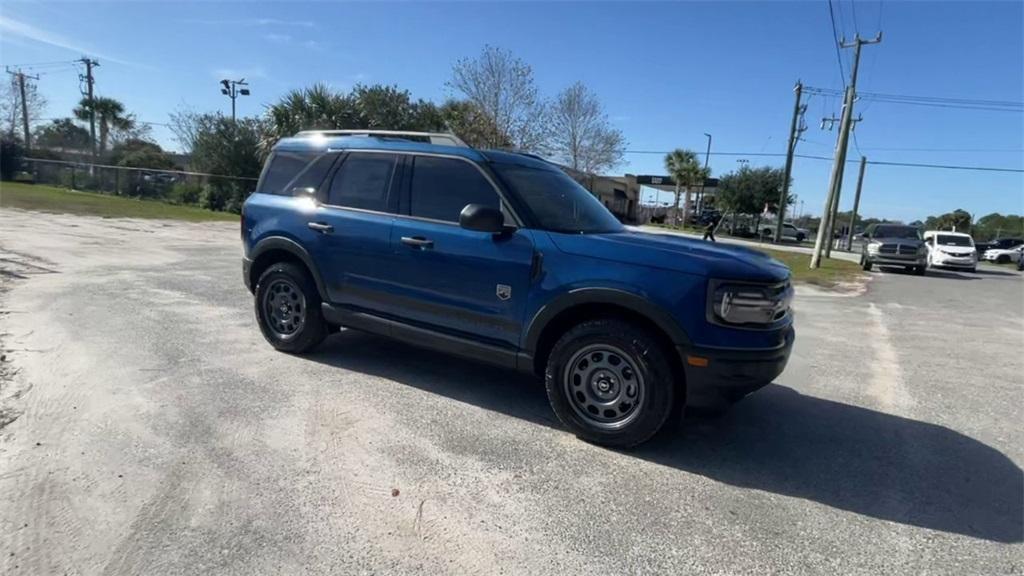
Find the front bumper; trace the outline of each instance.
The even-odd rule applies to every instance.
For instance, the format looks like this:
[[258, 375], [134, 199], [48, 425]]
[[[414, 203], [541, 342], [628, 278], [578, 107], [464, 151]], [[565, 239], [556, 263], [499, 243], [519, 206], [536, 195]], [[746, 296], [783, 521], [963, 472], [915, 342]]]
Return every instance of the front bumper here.
[[972, 257], [940, 256], [941, 257], [932, 256], [932, 264], [935, 266], [949, 267], [972, 268], [976, 267], [977, 261]]
[[868, 259], [872, 264], [882, 266], [927, 266], [927, 255], [902, 257], [898, 256], [878, 253], [872, 254], [868, 253]]
[[782, 344], [772, 349], [728, 349], [695, 347], [687, 346], [678, 348], [686, 376], [687, 406], [702, 408], [712, 408], [724, 406], [767, 385], [782, 373], [787, 364], [795, 338], [795, 331], [791, 325], [786, 329]]
[[254, 286], [252, 286], [250, 271], [253, 263], [249, 258], [243, 256], [242, 263], [243, 280], [247, 289], [252, 293], [254, 290]]

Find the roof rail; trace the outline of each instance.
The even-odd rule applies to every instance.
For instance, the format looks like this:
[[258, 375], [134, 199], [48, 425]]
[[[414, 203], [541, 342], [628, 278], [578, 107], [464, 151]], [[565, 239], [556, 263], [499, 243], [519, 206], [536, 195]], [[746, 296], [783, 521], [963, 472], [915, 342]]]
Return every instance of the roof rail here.
[[377, 130], [367, 129], [342, 129], [340, 130], [307, 130], [301, 131], [294, 136], [299, 137], [324, 136], [361, 136], [387, 138], [402, 139], [441, 145], [463, 147], [469, 147], [466, 143], [453, 134], [447, 133], [420, 132], [414, 131]]

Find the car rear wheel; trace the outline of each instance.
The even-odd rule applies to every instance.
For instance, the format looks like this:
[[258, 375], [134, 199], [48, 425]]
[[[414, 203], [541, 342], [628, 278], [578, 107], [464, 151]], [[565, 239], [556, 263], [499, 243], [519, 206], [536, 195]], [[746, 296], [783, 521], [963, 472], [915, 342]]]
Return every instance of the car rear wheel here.
[[1001, 264], [1009, 263], [1011, 260], [1009, 256], [1005, 254], [1001, 255], [999, 255], [996, 259], [996, 263]]
[[269, 266], [260, 276], [255, 293], [255, 305], [257, 320], [264, 337], [277, 350], [292, 353], [302, 353], [310, 350], [322, 342], [327, 334], [327, 325], [322, 315], [320, 296], [312, 279], [304, 269], [292, 263], [280, 263]]
[[566, 332], [552, 348], [545, 371], [545, 384], [549, 400], [556, 415], [567, 428], [581, 439], [598, 444], [615, 447], [630, 447], [646, 441], [661, 429], [674, 406], [676, 396], [675, 383], [668, 350], [646, 331], [630, 323], [613, 319], [600, 319], [582, 323]]

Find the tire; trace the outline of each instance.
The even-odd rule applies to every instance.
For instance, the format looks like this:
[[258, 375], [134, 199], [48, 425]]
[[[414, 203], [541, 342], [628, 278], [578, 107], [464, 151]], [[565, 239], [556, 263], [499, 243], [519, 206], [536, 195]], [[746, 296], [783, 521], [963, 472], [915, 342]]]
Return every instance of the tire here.
[[861, 256], [861, 266], [864, 271], [872, 271], [872, 263], [863, 253]]
[[321, 298], [313, 280], [305, 269], [295, 264], [286, 262], [272, 264], [260, 275], [255, 292], [255, 310], [258, 324], [265, 339], [277, 350], [297, 354], [307, 352], [321, 343], [327, 335], [328, 327], [321, 313]]
[[579, 324], [563, 334], [552, 348], [545, 370], [545, 384], [549, 401], [557, 417], [570, 431], [583, 440], [605, 446], [623, 448], [634, 446], [649, 439], [662, 428], [675, 407], [676, 385], [668, 351], [648, 332], [630, 323], [614, 319], [596, 319]]
[[996, 259], [996, 263], [999, 264], [1005, 264], [1010, 262], [1011, 260], [1009, 256], [1005, 254], [1001, 255], [999, 255]]
[[926, 274], [927, 267], [925, 266], [918, 266], [914, 268], [914, 273], [919, 276], [925, 276]]

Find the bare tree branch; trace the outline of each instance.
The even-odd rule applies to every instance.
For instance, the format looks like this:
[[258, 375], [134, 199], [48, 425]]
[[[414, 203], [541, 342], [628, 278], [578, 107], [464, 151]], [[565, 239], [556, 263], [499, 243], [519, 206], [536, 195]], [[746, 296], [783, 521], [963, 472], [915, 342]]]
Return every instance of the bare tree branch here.
[[552, 134], [551, 151], [560, 159], [576, 170], [593, 174], [614, 167], [622, 161], [625, 145], [624, 137], [620, 131], [611, 126], [596, 95], [581, 83], [577, 82], [559, 94], [551, 108], [550, 121]]

